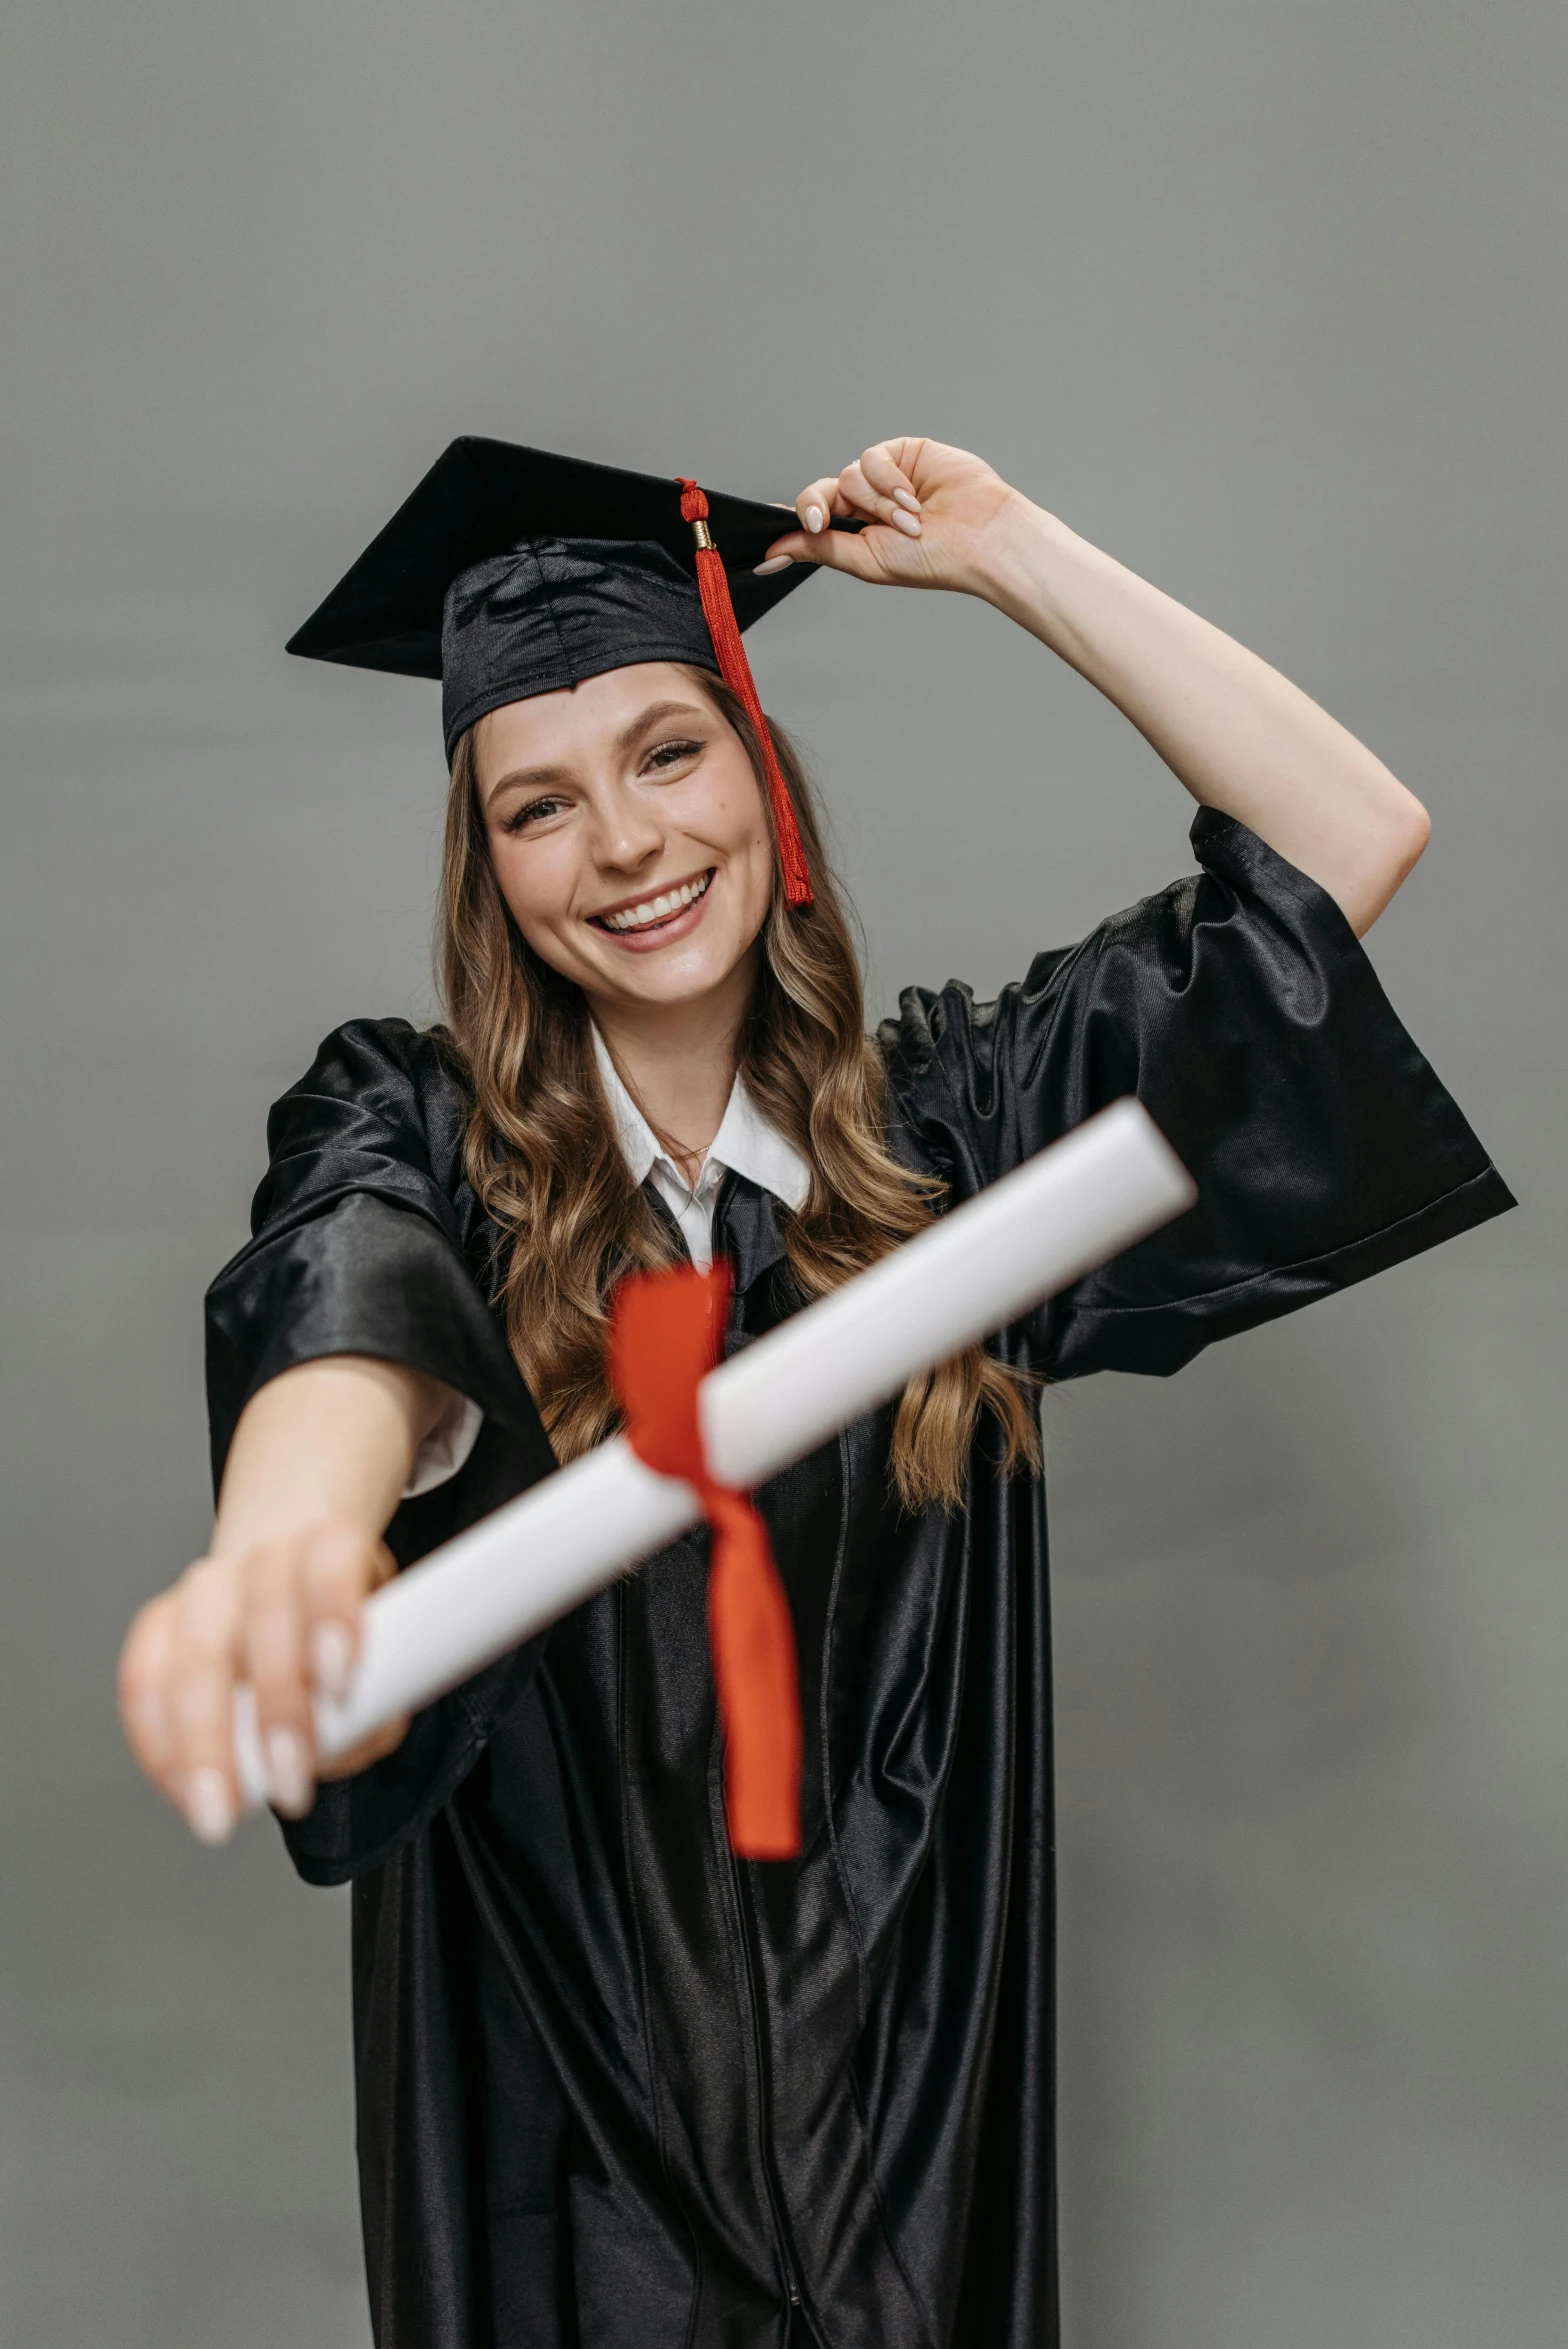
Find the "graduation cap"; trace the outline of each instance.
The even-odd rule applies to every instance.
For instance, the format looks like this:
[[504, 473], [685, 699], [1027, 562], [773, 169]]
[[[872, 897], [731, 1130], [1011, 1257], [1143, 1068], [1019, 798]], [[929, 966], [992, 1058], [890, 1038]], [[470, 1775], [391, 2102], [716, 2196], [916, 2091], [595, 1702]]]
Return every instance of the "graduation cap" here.
[[705, 492], [687, 478], [648, 476], [469, 435], [453, 441], [391, 520], [287, 645], [294, 655], [442, 681], [444, 742], [449, 761], [460, 735], [487, 711], [635, 663], [673, 660], [715, 670], [743, 702], [762, 748], [787, 900], [793, 906], [812, 901], [794, 814], [740, 636], [816, 568], [801, 564], [762, 579], [754, 574], [770, 543], [792, 524], [778, 507]]

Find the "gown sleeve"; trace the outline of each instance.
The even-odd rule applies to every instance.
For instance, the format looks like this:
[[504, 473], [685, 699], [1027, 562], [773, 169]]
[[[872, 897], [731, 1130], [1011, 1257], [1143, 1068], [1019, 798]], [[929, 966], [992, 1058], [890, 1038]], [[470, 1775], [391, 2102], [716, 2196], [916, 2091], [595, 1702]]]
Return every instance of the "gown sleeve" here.
[[[467, 1100], [438, 1038], [399, 1022], [361, 1021], [328, 1036], [309, 1072], [274, 1106], [268, 1121], [269, 1167], [252, 1206], [252, 1239], [216, 1278], [207, 1297], [207, 1377], [215, 1488], [242, 1408], [261, 1386], [295, 1364], [346, 1352], [396, 1362], [441, 1380], [483, 1413], [478, 1438], [455, 1475], [402, 1503], [385, 1537], [402, 1567], [520, 1492], [554, 1466], [548, 1440], [490, 1301], [489, 1228], [460, 1174]], [[443, 1805], [479, 1757], [492, 1724], [525, 1687], [542, 1643], [535, 1640], [420, 1713], [398, 1751], [354, 1778], [324, 1786], [312, 1813], [283, 1827], [296, 1866], [311, 1882], [337, 1883], [381, 1864]]]
[[1349, 924], [1331, 897], [1236, 820], [1204, 808], [1190, 834], [1202, 870], [1106, 921], [1076, 948], [1038, 956], [1023, 981], [982, 1005], [962, 986], [907, 991], [879, 1034], [894, 1103], [893, 1145], [964, 1199], [1122, 1095], [1139, 1097], [1197, 1180], [1198, 1205], [1031, 1316], [1023, 1334], [1048, 1378], [1110, 1369], [1168, 1375], [1213, 1341], [1299, 1307], [1439, 1243], [1515, 1204], [1454, 1101], [1401, 1025]]

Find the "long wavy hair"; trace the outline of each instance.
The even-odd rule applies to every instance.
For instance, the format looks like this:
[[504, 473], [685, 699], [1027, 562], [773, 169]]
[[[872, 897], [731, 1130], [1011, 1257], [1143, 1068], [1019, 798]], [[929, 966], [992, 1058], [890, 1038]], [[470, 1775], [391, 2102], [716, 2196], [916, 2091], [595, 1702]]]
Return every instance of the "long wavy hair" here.
[[[626, 1168], [599, 1081], [583, 993], [530, 949], [504, 903], [489, 854], [470, 728], [453, 752], [436, 949], [448, 1029], [472, 1097], [463, 1155], [468, 1181], [502, 1237], [501, 1270], [508, 1341], [563, 1462], [613, 1431], [618, 1417], [603, 1365], [608, 1299], [625, 1273], [669, 1261], [670, 1241]], [[860, 967], [804, 765], [782, 728], [771, 731], [794, 806], [815, 896], [810, 910], [791, 911], [777, 876], [763, 932], [758, 986], [739, 1041], [739, 1065], [756, 1106], [801, 1153], [813, 1175], [805, 1205], [783, 1219], [789, 1269], [803, 1298], [826, 1295], [928, 1225], [941, 1203], [942, 1185], [898, 1166], [884, 1144], [885, 1070], [866, 1028]], [[891, 1447], [891, 1481], [904, 1508], [961, 1504], [977, 1421], [984, 1411], [998, 1423], [1003, 1469], [1038, 1463], [1040, 1443], [1034, 1395], [1019, 1376], [976, 1345], [909, 1383], [897, 1405]], [[685, 673], [740, 737], [768, 806], [760, 748], [743, 705], [717, 677], [695, 667]]]

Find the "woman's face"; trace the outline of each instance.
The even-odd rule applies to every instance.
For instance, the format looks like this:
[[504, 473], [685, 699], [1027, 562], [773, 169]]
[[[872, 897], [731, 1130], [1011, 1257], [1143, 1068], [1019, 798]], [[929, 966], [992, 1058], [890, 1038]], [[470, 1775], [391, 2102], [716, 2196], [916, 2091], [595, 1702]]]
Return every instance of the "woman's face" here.
[[629, 666], [489, 713], [477, 725], [474, 749], [479, 801], [502, 894], [526, 941], [544, 961], [581, 986], [589, 1000], [625, 1008], [686, 1007], [751, 974], [752, 951], [772, 899], [773, 848], [762, 795], [745, 749], [730, 724], [676, 664]]

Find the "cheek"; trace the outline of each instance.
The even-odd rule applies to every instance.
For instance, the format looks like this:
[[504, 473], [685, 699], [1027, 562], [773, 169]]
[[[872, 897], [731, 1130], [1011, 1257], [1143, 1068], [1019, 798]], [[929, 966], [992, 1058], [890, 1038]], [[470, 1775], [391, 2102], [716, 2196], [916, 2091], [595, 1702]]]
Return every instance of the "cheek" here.
[[763, 927], [771, 900], [773, 881], [773, 856], [771, 834], [762, 793], [743, 754], [736, 770], [714, 777], [708, 787], [703, 815], [689, 818], [689, 830], [695, 837], [721, 851], [728, 863], [732, 894], [729, 901], [747, 945]]
[[759, 846], [766, 850], [769, 844], [768, 824], [760, 792], [748, 764], [742, 759], [736, 765], [726, 762], [712, 772], [693, 779], [679, 814], [679, 821], [690, 837], [708, 842], [733, 857]]
[[526, 841], [493, 832], [490, 836], [491, 859], [503, 899], [525, 936], [560, 925], [570, 916], [577, 882], [578, 854], [563, 840]]

